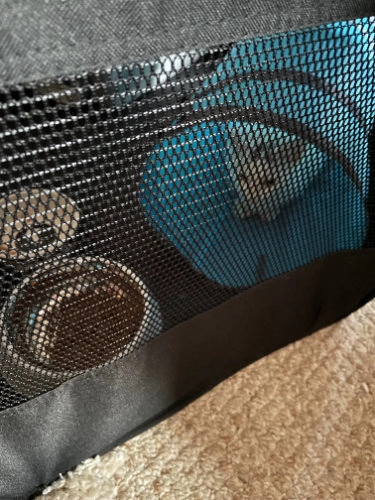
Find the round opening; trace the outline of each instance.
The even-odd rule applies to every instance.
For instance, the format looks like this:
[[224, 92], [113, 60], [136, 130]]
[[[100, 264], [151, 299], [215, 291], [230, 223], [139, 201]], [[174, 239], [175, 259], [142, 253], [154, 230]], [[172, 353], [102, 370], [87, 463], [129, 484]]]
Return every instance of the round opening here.
[[68, 239], [73, 237], [77, 229], [80, 216], [80, 213], [74, 201], [56, 190], [46, 190], [32, 189], [10, 194], [7, 198], [0, 198], [0, 259], [31, 259], [51, 253], [64, 244]]
[[78, 371], [99, 366], [115, 358], [124, 351], [140, 330], [145, 314], [146, 303], [144, 291], [136, 281], [119, 267], [111, 264], [105, 266], [100, 263], [90, 263], [61, 269], [51, 273], [41, 274], [34, 278], [19, 292], [8, 317], [12, 319], [8, 327], [13, 345], [24, 358], [37, 365], [56, 371]]

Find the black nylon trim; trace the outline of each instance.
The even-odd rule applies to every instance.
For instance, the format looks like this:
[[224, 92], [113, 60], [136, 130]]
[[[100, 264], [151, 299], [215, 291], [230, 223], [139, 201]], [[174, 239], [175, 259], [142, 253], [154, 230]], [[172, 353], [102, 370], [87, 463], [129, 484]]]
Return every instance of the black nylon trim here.
[[339, 253], [328, 256], [300, 269], [266, 282], [240, 294], [221, 305], [173, 328], [129, 356], [99, 370], [92, 371], [68, 381], [56, 389], [19, 406], [0, 413], [0, 471], [0, 498], [9, 499], [29, 496], [40, 484], [48, 484], [61, 473], [73, 467], [87, 457], [104, 452], [162, 419], [234, 372], [265, 355], [343, 317], [362, 305], [375, 294], [375, 249]]

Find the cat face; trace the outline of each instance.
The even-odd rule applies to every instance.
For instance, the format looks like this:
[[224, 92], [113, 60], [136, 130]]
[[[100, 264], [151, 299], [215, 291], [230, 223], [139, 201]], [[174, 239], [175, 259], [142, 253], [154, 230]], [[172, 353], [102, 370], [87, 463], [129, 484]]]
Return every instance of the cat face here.
[[240, 218], [246, 218], [258, 215], [264, 220], [272, 220], [277, 217], [282, 207], [300, 195], [316, 174], [316, 168], [309, 169], [305, 159], [308, 147], [307, 143], [302, 139], [271, 127], [267, 128], [258, 124], [235, 124], [230, 133], [230, 139], [228, 139], [228, 147], [230, 158], [230, 172], [237, 194], [235, 209]]

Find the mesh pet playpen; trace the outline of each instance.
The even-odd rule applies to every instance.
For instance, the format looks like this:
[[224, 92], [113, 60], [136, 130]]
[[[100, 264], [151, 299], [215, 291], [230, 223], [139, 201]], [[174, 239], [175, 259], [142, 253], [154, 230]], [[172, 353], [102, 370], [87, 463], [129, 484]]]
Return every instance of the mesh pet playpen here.
[[26, 4], [2, 1], [0, 77], [0, 268], [2, 287], [0, 295], [0, 497], [25, 498], [86, 457], [106, 450], [171, 413], [242, 366], [349, 313], [372, 296], [375, 289], [375, 127], [375, 8], [373, 2], [344, 0], [321, 4], [311, 1], [246, 1], [141, 2], [129, 1], [49, 2], [34, 0]]

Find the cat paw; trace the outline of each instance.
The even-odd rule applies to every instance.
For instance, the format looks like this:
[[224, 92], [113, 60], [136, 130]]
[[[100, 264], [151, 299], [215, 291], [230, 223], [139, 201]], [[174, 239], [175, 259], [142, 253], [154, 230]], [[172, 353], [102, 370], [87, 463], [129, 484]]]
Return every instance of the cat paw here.
[[271, 222], [275, 220], [279, 215], [281, 211], [275, 208], [268, 208], [266, 209], [262, 209], [262, 210], [259, 214], [261, 218], [262, 221], [267, 222]]

